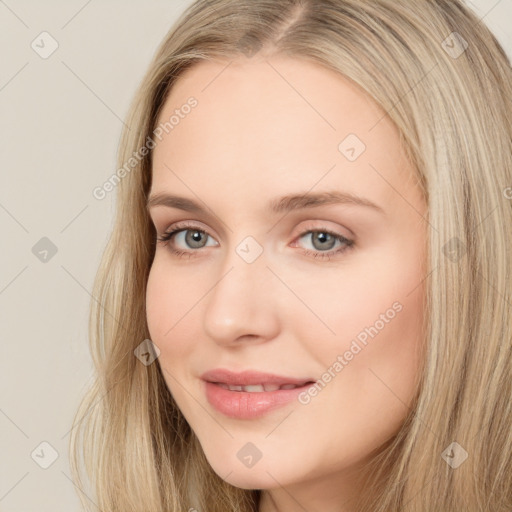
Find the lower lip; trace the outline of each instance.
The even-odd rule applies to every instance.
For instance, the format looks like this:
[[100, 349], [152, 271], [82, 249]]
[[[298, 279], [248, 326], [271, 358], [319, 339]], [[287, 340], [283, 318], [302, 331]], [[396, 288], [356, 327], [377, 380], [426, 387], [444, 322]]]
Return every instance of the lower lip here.
[[255, 392], [231, 391], [211, 382], [205, 382], [206, 386], [206, 396], [208, 401], [216, 410], [229, 417], [240, 419], [250, 419], [259, 417], [268, 412], [297, 399], [299, 395], [313, 385], [312, 383], [292, 389], [263, 392]]

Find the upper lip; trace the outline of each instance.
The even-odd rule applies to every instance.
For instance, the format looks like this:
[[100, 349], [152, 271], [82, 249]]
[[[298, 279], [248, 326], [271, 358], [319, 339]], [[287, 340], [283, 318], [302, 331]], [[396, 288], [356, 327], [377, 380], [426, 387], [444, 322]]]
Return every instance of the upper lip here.
[[292, 384], [300, 386], [315, 380], [311, 378], [297, 378], [277, 375], [277, 374], [249, 370], [237, 373], [226, 369], [215, 369], [201, 374], [203, 380], [214, 383], [223, 383], [229, 385], [239, 385], [243, 386], [263, 384], [271, 384], [280, 385]]

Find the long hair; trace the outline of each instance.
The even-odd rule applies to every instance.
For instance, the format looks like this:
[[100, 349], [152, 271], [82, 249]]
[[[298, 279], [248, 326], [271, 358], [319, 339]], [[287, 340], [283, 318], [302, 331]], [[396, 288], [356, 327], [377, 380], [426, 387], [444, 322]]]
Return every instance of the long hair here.
[[96, 378], [77, 411], [69, 440], [73, 476], [85, 509], [106, 512], [181, 512], [194, 509], [211, 512], [257, 512], [261, 491], [235, 488], [218, 477], [209, 465], [196, 438], [166, 386], [158, 362], [144, 366], [133, 352], [149, 336], [145, 307], [146, 284], [155, 249], [155, 233], [145, 206], [151, 183], [152, 147], [160, 111], [174, 83], [186, 69], [205, 60], [227, 61], [260, 53], [314, 61], [348, 78], [377, 103], [397, 127], [404, 148], [414, 167], [428, 206], [428, 271], [426, 275], [425, 355], [414, 404], [400, 430], [375, 460], [368, 497], [359, 512], [512, 511], [512, 250], [512, 73], [509, 59], [491, 32], [460, 0], [210, 0], [199, 0], [189, 7], [171, 29], [155, 55], [133, 101], [118, 153], [119, 170], [113, 177], [117, 202], [115, 222], [96, 277], [90, 311], [90, 344]]

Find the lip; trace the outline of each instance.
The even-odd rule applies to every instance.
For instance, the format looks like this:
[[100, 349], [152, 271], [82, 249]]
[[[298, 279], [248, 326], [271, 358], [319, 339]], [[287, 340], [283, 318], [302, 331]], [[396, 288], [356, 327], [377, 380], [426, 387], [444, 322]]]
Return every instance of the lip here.
[[[229, 417], [240, 419], [252, 419], [263, 415], [277, 408], [285, 405], [297, 399], [298, 395], [306, 390], [316, 381], [312, 378], [298, 378], [282, 376], [276, 374], [254, 371], [246, 371], [238, 373], [223, 369], [217, 369], [203, 373], [200, 378], [204, 381], [207, 400], [216, 410]], [[258, 392], [232, 391], [219, 386], [219, 383], [230, 385], [249, 386], [247, 385], [269, 384], [280, 385], [293, 384], [299, 387], [291, 389]]]

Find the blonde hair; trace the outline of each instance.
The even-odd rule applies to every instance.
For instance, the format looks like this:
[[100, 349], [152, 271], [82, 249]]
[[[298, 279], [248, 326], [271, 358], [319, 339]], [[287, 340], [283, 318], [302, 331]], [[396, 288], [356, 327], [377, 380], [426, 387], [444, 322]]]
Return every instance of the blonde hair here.
[[[170, 88], [184, 71], [200, 61], [233, 59], [258, 52], [314, 61], [345, 76], [373, 98], [399, 129], [404, 149], [417, 171], [418, 181], [428, 202], [428, 272], [426, 277], [426, 351], [415, 402], [400, 431], [377, 457], [362, 512], [512, 511], [512, 312], [512, 258], [510, 248], [512, 229], [512, 202], [505, 192], [512, 184], [512, 74], [508, 58], [489, 29], [459, 0], [198, 0], [181, 16], [160, 46], [135, 96], [123, 134], [118, 157], [120, 168], [149, 141]], [[95, 281], [90, 316], [90, 340], [96, 379], [77, 412], [70, 438], [71, 465], [85, 510], [109, 512], [181, 512], [194, 508], [211, 512], [257, 512], [261, 491], [234, 488], [217, 476], [209, 465], [196, 438], [165, 385], [158, 362], [145, 367], [134, 355], [134, 349], [149, 336], [145, 312], [145, 288], [154, 252], [155, 233], [145, 208], [151, 181], [151, 151], [119, 181], [115, 223]], [[447, 462], [455, 451], [460, 457], [462, 447], [469, 457], [457, 467]], [[83, 469], [92, 488], [82, 478]]]

